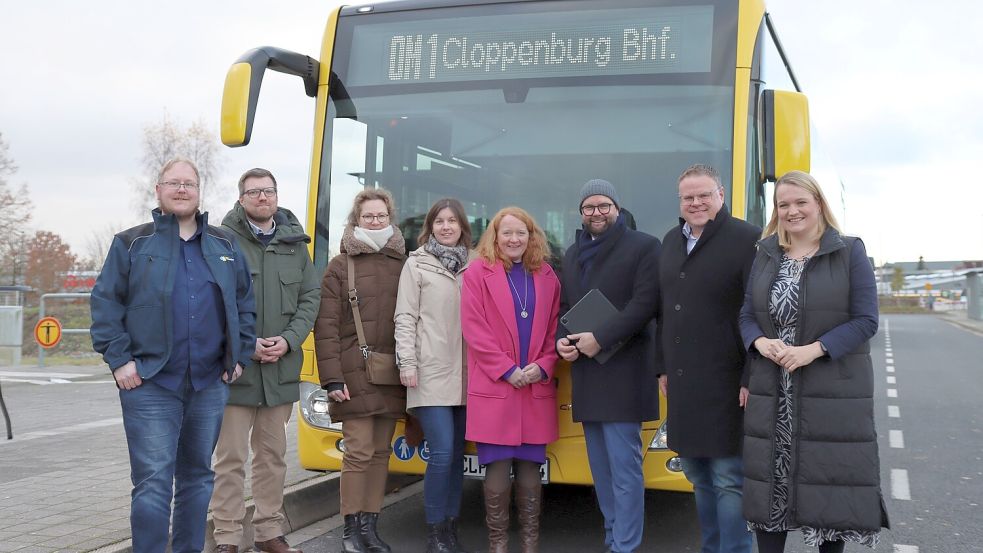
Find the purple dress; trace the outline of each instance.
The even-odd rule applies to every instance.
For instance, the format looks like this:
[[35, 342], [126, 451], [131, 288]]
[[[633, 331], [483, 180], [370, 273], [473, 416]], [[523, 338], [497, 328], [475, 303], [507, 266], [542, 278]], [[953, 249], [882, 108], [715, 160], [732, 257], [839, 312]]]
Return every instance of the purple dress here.
[[[528, 364], [528, 352], [531, 338], [536, 299], [533, 277], [521, 263], [514, 263], [507, 276], [512, 279], [508, 285], [512, 295], [519, 337], [520, 353], [519, 365], [512, 367], [502, 375], [501, 379], [506, 380], [513, 372]], [[476, 443], [479, 463], [483, 465], [506, 459], [516, 459], [540, 464], [546, 462], [545, 444], [522, 444], [517, 446], [482, 443]], [[524, 319], [521, 315], [524, 307], [527, 315]]]

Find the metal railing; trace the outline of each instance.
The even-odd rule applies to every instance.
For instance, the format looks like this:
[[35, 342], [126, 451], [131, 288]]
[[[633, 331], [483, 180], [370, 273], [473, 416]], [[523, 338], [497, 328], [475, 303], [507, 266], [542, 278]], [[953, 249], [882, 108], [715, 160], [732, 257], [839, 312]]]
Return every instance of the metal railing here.
[[[40, 296], [39, 313], [39, 319], [46, 317], [46, 302], [48, 299], [57, 300], [62, 300], [88, 298], [92, 295], [89, 293], [48, 293]], [[62, 327], [62, 334], [89, 334], [90, 328], [66, 328]], [[45, 348], [39, 346], [38, 351], [38, 363], [39, 367], [44, 367], [45, 352]]]

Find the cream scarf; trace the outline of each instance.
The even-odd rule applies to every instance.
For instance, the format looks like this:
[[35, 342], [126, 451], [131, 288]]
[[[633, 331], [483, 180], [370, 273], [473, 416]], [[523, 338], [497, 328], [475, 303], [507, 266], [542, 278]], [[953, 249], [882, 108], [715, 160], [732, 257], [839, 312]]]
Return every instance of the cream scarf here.
[[355, 226], [352, 234], [355, 238], [368, 245], [376, 252], [380, 251], [387, 243], [394, 233], [394, 227], [391, 225], [383, 229], [373, 230]]

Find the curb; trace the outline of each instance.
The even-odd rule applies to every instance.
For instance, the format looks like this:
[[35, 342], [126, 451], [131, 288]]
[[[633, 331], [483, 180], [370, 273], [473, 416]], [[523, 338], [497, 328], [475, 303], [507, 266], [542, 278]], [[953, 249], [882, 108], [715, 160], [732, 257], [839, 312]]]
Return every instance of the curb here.
[[[286, 487], [284, 493], [283, 508], [287, 523], [283, 533], [289, 534], [316, 522], [338, 514], [340, 509], [339, 498], [340, 472], [331, 472]], [[390, 474], [387, 483], [387, 494], [422, 479], [421, 475]], [[132, 539], [128, 539], [90, 551], [90, 553], [132, 553]], [[211, 513], [207, 520], [205, 552], [212, 553], [216, 550], [213, 536], [214, 528]], [[251, 524], [243, 523], [243, 541], [240, 545], [240, 551], [253, 547], [253, 532]], [[254, 510], [253, 499], [246, 500], [246, 514], [244, 521], [250, 521]]]
[[945, 321], [951, 324], [956, 325], [964, 329], [974, 333], [978, 335], [983, 335], [983, 324], [977, 323], [976, 324], [954, 319], [950, 318], [946, 318]]
[[936, 315], [939, 319], [962, 328], [978, 335], [983, 335], [983, 321], [978, 322], [967, 319], [959, 318], [949, 315]]

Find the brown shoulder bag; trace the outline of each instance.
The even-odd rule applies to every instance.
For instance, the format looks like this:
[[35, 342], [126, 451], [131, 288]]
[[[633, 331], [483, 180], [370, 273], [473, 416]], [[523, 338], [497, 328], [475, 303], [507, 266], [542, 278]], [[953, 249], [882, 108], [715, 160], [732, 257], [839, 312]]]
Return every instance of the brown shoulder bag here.
[[355, 272], [353, 258], [347, 255], [348, 281], [349, 286], [348, 293], [349, 301], [353, 311], [359, 348], [365, 361], [367, 377], [369, 382], [375, 385], [401, 385], [395, 354], [375, 352], [370, 350], [366, 343], [359, 307], [359, 301], [355, 284]]

